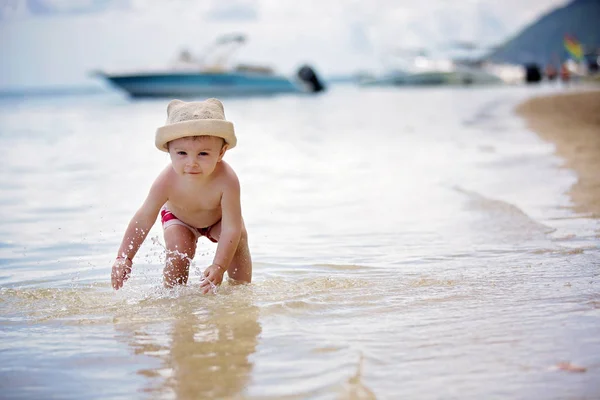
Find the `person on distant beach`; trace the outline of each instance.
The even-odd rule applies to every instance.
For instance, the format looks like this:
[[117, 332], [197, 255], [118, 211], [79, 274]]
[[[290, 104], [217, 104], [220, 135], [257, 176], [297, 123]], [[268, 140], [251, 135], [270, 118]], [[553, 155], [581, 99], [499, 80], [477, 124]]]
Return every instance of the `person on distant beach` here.
[[566, 62], [565, 62], [561, 64], [561, 65], [560, 73], [561, 79], [564, 84], [568, 84], [570, 80], [570, 70], [569, 70]]
[[545, 74], [546, 78], [550, 81], [554, 81], [556, 78], [558, 74], [556, 69], [554, 65], [550, 63], [546, 66], [545, 70]]
[[222, 282], [226, 270], [233, 283], [251, 283], [252, 265], [248, 244], [247, 234], [241, 212], [240, 185], [234, 170], [222, 159], [226, 151], [235, 147], [237, 141], [232, 122], [225, 120], [223, 104], [215, 98], [198, 102], [188, 102], [173, 100], [168, 104], [166, 125], [156, 129], [155, 145], [158, 149], [169, 153], [171, 162], [156, 178], [143, 204], [130, 221], [112, 267], [111, 279], [114, 290], [121, 288], [131, 272], [134, 257], [160, 213], [167, 252], [164, 273], [164, 286], [170, 287], [187, 283], [190, 263], [195, 254], [198, 237], [203, 236], [218, 244], [213, 263], [205, 269], [200, 287], [203, 293], [207, 293]]

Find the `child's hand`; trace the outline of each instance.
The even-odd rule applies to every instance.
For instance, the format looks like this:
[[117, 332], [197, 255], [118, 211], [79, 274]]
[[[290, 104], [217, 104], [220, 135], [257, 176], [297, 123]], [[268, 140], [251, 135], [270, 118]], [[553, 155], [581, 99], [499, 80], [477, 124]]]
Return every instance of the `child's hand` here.
[[203, 276], [203, 280], [201, 281], [200, 288], [203, 294], [208, 294], [214, 286], [215, 288], [222, 283], [225, 270], [219, 264], [213, 264], [204, 271]]
[[128, 279], [132, 269], [132, 261], [128, 258], [118, 257], [115, 261], [112, 268], [111, 279], [112, 285], [115, 290], [117, 290], [121, 288], [126, 280]]

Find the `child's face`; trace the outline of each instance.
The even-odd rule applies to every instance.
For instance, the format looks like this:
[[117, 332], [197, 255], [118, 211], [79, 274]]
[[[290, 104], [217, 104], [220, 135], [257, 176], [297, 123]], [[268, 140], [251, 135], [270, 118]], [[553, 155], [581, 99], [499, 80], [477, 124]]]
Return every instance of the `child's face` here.
[[197, 136], [195, 137], [187, 137], [174, 140], [168, 143], [169, 152], [174, 170], [181, 175], [203, 177], [210, 175], [214, 170], [217, 164], [222, 158], [228, 145], [223, 145], [223, 139], [212, 136]]

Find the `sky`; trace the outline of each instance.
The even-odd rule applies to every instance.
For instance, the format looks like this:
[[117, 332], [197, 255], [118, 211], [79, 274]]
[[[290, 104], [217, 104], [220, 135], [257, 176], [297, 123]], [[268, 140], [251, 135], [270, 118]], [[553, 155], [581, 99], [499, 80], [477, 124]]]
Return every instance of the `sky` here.
[[200, 57], [220, 35], [235, 33], [247, 35], [248, 43], [235, 53], [232, 62], [254, 63], [269, 66], [284, 74], [293, 74], [300, 65], [309, 64], [325, 77], [367, 71], [382, 71], [399, 61], [397, 55], [425, 49], [434, 58], [446, 53], [452, 43], [463, 41], [475, 43], [482, 48], [498, 45], [544, 14], [569, 2], [564, 0], [254, 0], [0, 0], [0, 89], [86, 85], [94, 82], [92, 70], [117, 71], [167, 67], [174, 61], [181, 50], [186, 49]]

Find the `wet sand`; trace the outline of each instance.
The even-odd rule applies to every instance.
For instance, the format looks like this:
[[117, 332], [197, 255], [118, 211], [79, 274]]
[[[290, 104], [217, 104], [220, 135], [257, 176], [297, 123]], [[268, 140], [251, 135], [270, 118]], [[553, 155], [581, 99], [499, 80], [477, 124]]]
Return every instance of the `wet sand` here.
[[529, 127], [543, 138], [555, 144], [557, 154], [565, 160], [565, 167], [573, 169], [578, 174], [578, 182], [570, 189], [570, 195], [573, 201], [575, 211], [600, 219], [600, 90], [589, 91], [563, 94], [534, 98], [519, 105], [516, 110], [518, 115], [525, 119]]

